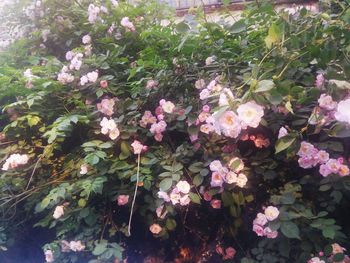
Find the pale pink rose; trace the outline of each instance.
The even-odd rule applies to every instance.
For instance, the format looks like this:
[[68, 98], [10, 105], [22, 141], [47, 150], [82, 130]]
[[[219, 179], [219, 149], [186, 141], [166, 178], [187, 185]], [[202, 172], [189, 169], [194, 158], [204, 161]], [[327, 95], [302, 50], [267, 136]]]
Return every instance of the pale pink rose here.
[[210, 95], [210, 91], [208, 89], [204, 89], [200, 92], [199, 96], [200, 94], [200, 100], [204, 100], [208, 98]]
[[259, 126], [261, 120], [264, 115], [264, 111], [262, 106], [258, 105], [255, 101], [251, 101], [241, 105], [237, 108], [238, 118], [247, 126], [249, 126], [255, 128]]
[[61, 240], [61, 251], [64, 252], [70, 252], [71, 249], [70, 248], [69, 242], [65, 240]]
[[162, 230], [162, 227], [158, 224], [152, 224], [149, 229], [151, 233], [155, 234], [155, 235], [159, 234]]
[[253, 224], [258, 224], [256, 225], [265, 226], [263, 225], [267, 224], [268, 221], [265, 215], [266, 214], [260, 213], [258, 213], [254, 221], [253, 220]]
[[259, 236], [264, 236], [264, 228], [262, 226], [254, 224], [253, 227], [253, 231]]
[[279, 139], [289, 134], [288, 133], [288, 132], [286, 128], [284, 127], [282, 127], [279, 129], [278, 138]]
[[82, 38], [82, 43], [85, 44], [90, 44], [91, 42], [91, 36], [89, 35], [84, 35]]
[[54, 219], [58, 219], [64, 215], [64, 206], [62, 205], [58, 206], [57, 205], [54, 211], [53, 216]]
[[96, 5], [90, 4], [88, 8], [88, 21], [92, 24], [94, 24], [98, 18], [98, 16], [100, 12], [100, 8], [95, 6]]
[[336, 120], [340, 121], [341, 122], [345, 122], [348, 124], [350, 124], [350, 99], [345, 99], [347, 100], [340, 101], [338, 104], [336, 112], [334, 116], [335, 116]]
[[245, 186], [248, 180], [245, 174], [241, 173], [239, 174], [238, 174], [236, 183], [237, 185], [238, 186], [242, 188]]
[[81, 53], [77, 53], [71, 60], [69, 67], [70, 70], [80, 70], [80, 69], [82, 65], [82, 60], [81, 60], [83, 56], [83, 54]]
[[210, 124], [204, 124], [200, 126], [200, 131], [206, 134], [209, 134], [214, 131], [214, 127]]
[[23, 155], [19, 154], [11, 154], [6, 160], [2, 167], [2, 170], [5, 171], [9, 170], [10, 169], [14, 169], [20, 166], [27, 164], [29, 159], [28, 155], [24, 154]]
[[225, 254], [224, 258], [225, 260], [229, 259], [233, 259], [236, 253], [236, 251], [233, 247], [229, 247], [225, 249], [226, 256]]
[[340, 165], [338, 173], [340, 176], [348, 176], [350, 172], [349, 167], [345, 165]]
[[211, 183], [210, 183], [212, 187], [222, 187], [223, 183], [224, 182], [222, 177], [220, 173], [218, 172], [213, 172], [212, 175], [211, 179]]
[[155, 140], [159, 142], [161, 142], [163, 138], [163, 135], [160, 133], [158, 133], [154, 135]]
[[129, 195], [119, 195], [117, 199], [117, 202], [119, 206], [123, 206], [127, 204], [129, 201]]
[[180, 198], [180, 204], [181, 206], [185, 206], [189, 204], [191, 200], [190, 199], [188, 194], [185, 195]]
[[317, 159], [319, 164], [321, 164], [326, 163], [329, 159], [329, 155], [326, 151], [322, 150], [321, 150], [317, 153], [316, 158]]
[[80, 85], [82, 86], [86, 85], [89, 81], [88, 77], [85, 75], [81, 77], [80, 80]]
[[202, 107], [202, 111], [208, 113], [210, 112], [210, 106], [209, 105], [205, 105]]
[[323, 75], [324, 74], [318, 74], [316, 77], [315, 86], [320, 89], [324, 85], [325, 81], [325, 79]]
[[220, 171], [223, 167], [221, 162], [219, 160], [215, 160], [211, 162], [209, 166], [210, 170], [214, 172]]
[[227, 173], [226, 172], [224, 179], [226, 183], [230, 184], [237, 183], [237, 179], [238, 177], [236, 173], [232, 171], [231, 171]]
[[311, 144], [305, 141], [304, 140], [301, 144], [300, 148], [297, 154], [301, 157], [307, 157], [311, 158], [313, 156], [317, 154], [318, 150]]
[[321, 166], [320, 164], [319, 170], [320, 174], [324, 177], [326, 177], [332, 173], [326, 164], [322, 164]]
[[86, 164], [82, 164], [80, 168], [80, 174], [83, 175], [87, 174], [88, 172], [88, 165]]
[[267, 220], [272, 221], [276, 219], [279, 215], [279, 211], [277, 207], [272, 206], [268, 206], [265, 210], [264, 213], [267, 219]]
[[101, 80], [100, 83], [100, 87], [103, 88], [107, 88], [108, 86], [108, 81], [106, 80]]
[[220, 209], [221, 207], [221, 200], [216, 199], [212, 199], [214, 200], [211, 200], [210, 204], [212, 207], [212, 208], [216, 209]]
[[345, 251], [345, 249], [338, 244], [337, 243], [333, 243], [332, 246], [332, 252], [333, 254], [344, 253]]
[[152, 89], [157, 87], [159, 83], [158, 82], [158, 81], [151, 79], [152, 80], [148, 80], [146, 86], [147, 89]]
[[85, 249], [85, 245], [82, 244], [81, 241], [70, 241], [69, 246], [71, 250], [75, 252], [82, 251]]
[[221, 94], [220, 93], [219, 100], [219, 106], [225, 106], [229, 105], [229, 101], [232, 101], [234, 99], [234, 95], [233, 95], [232, 91], [226, 88], [225, 88]]
[[190, 136], [190, 140], [192, 143], [198, 140], [198, 134], [191, 134]]
[[112, 119], [109, 120], [105, 117], [103, 117], [102, 121], [100, 123], [101, 129], [101, 133], [103, 134], [107, 134], [111, 131], [117, 128], [117, 126], [114, 120]]
[[50, 263], [55, 261], [54, 260], [54, 259], [52, 250], [47, 250], [43, 253], [45, 254], [45, 258], [46, 262]]
[[177, 191], [176, 192], [176, 188], [170, 193], [169, 198], [170, 196], [170, 201], [171, 201], [173, 205], [175, 205], [179, 203], [181, 198], [181, 194]]
[[318, 164], [318, 160], [312, 157], [307, 157], [305, 156], [298, 159], [299, 166], [305, 169], [311, 168]]
[[205, 83], [204, 79], [200, 79], [196, 81], [195, 84], [195, 88], [200, 90], [204, 88], [205, 87]]
[[74, 76], [70, 74], [65, 72], [62, 72], [58, 74], [57, 79], [61, 84], [65, 85], [70, 83], [74, 81]]
[[232, 111], [227, 111], [223, 113], [219, 120], [219, 124], [222, 131], [224, 135], [233, 138], [237, 138], [241, 131], [241, 126], [240, 121], [237, 115]]
[[102, 113], [108, 116], [109, 116], [113, 115], [114, 111], [113, 110], [115, 103], [114, 99], [102, 99], [101, 103], [98, 103], [97, 105], [97, 109]]
[[170, 201], [170, 197], [169, 196], [166, 192], [162, 191], [160, 191], [157, 193], [159, 198], [162, 198], [165, 202], [169, 202]]
[[337, 103], [334, 101], [333, 100], [331, 96], [325, 94], [321, 94], [320, 98], [318, 100], [319, 106], [324, 109], [329, 110], [333, 110], [337, 107]]
[[135, 27], [131, 21], [130, 21], [128, 17], [123, 17], [121, 21], [121, 25], [127, 29], [129, 31], [134, 31], [136, 30]]
[[179, 191], [180, 192], [186, 194], [188, 194], [190, 190], [190, 188], [191, 188], [189, 183], [186, 181], [182, 181], [184, 180], [180, 181], [179, 181], [176, 186]]
[[325, 263], [325, 261], [320, 259], [319, 257], [315, 257], [311, 258], [308, 262], [309, 263]]
[[65, 56], [66, 60], [68, 61], [72, 60], [75, 55], [76, 54], [72, 51], [68, 51]]
[[169, 114], [173, 113], [174, 109], [175, 109], [175, 105], [170, 101], [165, 101], [165, 102], [161, 104], [161, 106], [164, 112], [169, 113]]
[[202, 112], [198, 115], [198, 119], [200, 122], [204, 122], [208, 119], [207, 118], [211, 116], [210, 113], [206, 112], [202, 111], [204, 112]]
[[331, 172], [332, 173], [338, 173], [340, 166], [341, 165], [338, 160], [334, 159], [329, 159], [326, 163], [326, 165]]
[[146, 149], [144, 145], [141, 144], [138, 140], [134, 140], [134, 141], [131, 145], [133, 149], [135, 155], [136, 154], [141, 154], [141, 152], [145, 149]]

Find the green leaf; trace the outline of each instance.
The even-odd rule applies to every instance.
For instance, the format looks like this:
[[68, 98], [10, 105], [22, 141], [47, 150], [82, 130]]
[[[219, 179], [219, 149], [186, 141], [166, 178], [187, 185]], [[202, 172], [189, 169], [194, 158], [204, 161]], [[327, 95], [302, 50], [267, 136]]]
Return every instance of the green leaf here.
[[161, 191], [165, 191], [169, 190], [172, 185], [173, 180], [171, 179], [173, 178], [166, 178], [164, 179], [160, 182], [159, 187]]
[[195, 204], [200, 204], [201, 202], [200, 203], [200, 198], [198, 194], [191, 192], [190, 191], [189, 196], [192, 202], [197, 203]]
[[279, 42], [282, 37], [282, 33], [280, 28], [276, 24], [272, 24], [269, 29], [268, 31], [268, 35], [265, 39], [265, 43], [268, 49], [269, 47], [269, 50], [272, 46], [274, 44], [278, 42]]
[[342, 253], [338, 253], [333, 256], [333, 261], [336, 262], [345, 262], [343, 261], [345, 257], [346, 256]]
[[286, 222], [282, 222], [281, 225], [281, 231], [285, 236], [289, 238], [293, 238], [300, 239], [299, 233], [299, 229], [297, 225], [294, 223], [290, 221]]
[[271, 80], [262, 80], [258, 82], [256, 90], [254, 92], [256, 93], [261, 92], [265, 92], [270, 90], [274, 88], [275, 86], [274, 82]]
[[105, 242], [97, 244], [92, 252], [93, 255], [97, 256], [103, 254], [107, 249], [107, 244], [108, 243]]
[[177, 24], [176, 27], [176, 31], [180, 33], [184, 33], [190, 30], [190, 26], [186, 23], [185, 22], [181, 22]]
[[168, 218], [166, 221], [166, 226], [169, 231], [170, 229], [170, 231], [175, 229], [177, 224], [176, 225], [176, 221], [174, 219]]
[[203, 177], [200, 175], [196, 175], [193, 179], [193, 184], [198, 187], [199, 186], [201, 185], [203, 181]]
[[[246, 26], [245, 21], [246, 20], [242, 19], [238, 21], [233, 24], [230, 28], [230, 32], [236, 34], [236, 33], [240, 33], [246, 30]], [[230, 2], [229, 0], [226, 2]]]
[[327, 226], [322, 229], [322, 233], [325, 238], [334, 239], [335, 235], [335, 231], [333, 227], [331, 226]]
[[288, 135], [285, 136], [277, 140], [275, 147], [275, 154], [276, 154], [286, 149], [292, 145], [295, 141], [297, 139]]

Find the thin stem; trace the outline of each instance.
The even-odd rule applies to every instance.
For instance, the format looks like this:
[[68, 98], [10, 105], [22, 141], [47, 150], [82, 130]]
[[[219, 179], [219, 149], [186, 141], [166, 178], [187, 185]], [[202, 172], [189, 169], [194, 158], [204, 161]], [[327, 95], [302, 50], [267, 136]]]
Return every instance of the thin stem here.
[[139, 183], [139, 179], [140, 165], [140, 158], [141, 154], [139, 152], [137, 162], [137, 169], [136, 184], [133, 199], [130, 213], [128, 227], [128, 234], [130, 237], [131, 233], [131, 225], [133, 213], [134, 206], [136, 199], [137, 192]]
[[25, 190], [28, 190], [29, 186], [31, 182], [35, 172], [38, 164], [40, 161], [42, 157], [42, 155], [37, 161], [35, 164], [35, 165], [31, 174], [30, 178], [26, 187]]

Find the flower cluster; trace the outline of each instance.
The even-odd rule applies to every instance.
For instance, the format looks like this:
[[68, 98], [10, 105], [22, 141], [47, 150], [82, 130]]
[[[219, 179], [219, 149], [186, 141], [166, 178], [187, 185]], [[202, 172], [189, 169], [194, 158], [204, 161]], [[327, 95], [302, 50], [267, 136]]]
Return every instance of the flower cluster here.
[[127, 31], [132, 31], [132, 32], [136, 30], [135, 26], [134, 25], [129, 19], [128, 17], [124, 17], [123, 19], [122, 17], [121, 24]]
[[23, 155], [19, 154], [11, 154], [6, 160], [2, 167], [2, 170], [5, 171], [9, 170], [10, 169], [14, 169], [18, 167], [19, 166], [27, 164], [27, 163], [29, 159], [28, 155], [24, 154]]
[[140, 154], [142, 152], [147, 151], [148, 147], [146, 145], [140, 144], [142, 143], [137, 140], [134, 140], [134, 141], [131, 145], [133, 149], [134, 154]]
[[259, 148], [268, 147], [270, 144], [270, 140], [267, 138], [262, 134], [251, 135], [247, 134], [243, 134], [240, 138], [240, 140], [244, 141], [248, 141], [248, 140], [252, 141], [257, 148]]
[[320, 164], [319, 170], [320, 174], [325, 177], [331, 174], [338, 174], [341, 176], [345, 176], [349, 175], [350, 171], [348, 166], [343, 164], [343, 158], [333, 159], [329, 157], [329, 153], [323, 150], [318, 150], [315, 146], [310, 143], [303, 141], [297, 154], [301, 158], [299, 158], [298, 162], [301, 167], [305, 169], [314, 167]]
[[221, 255], [223, 260], [233, 259], [236, 253], [236, 250], [232, 247], [228, 247], [224, 250], [220, 245], [216, 245], [216, 252], [220, 255]]
[[88, 21], [92, 24], [93, 24], [99, 19], [99, 15], [101, 12], [106, 13], [108, 12], [107, 8], [103, 6], [99, 7], [92, 4], [90, 4], [88, 8]]
[[108, 134], [110, 139], [113, 140], [114, 140], [119, 137], [120, 133], [119, 129], [118, 129], [117, 125], [113, 119], [107, 119], [105, 116], [100, 123], [101, 129], [101, 133], [105, 135], [107, 135]]
[[191, 187], [187, 181], [179, 181], [169, 194], [163, 191], [159, 191], [158, 193], [158, 197], [163, 199], [166, 202], [170, 202], [174, 205], [178, 204], [178, 202], [181, 206], [185, 206], [189, 204], [190, 202], [189, 194], [190, 190]]
[[212, 172], [211, 179], [211, 184], [210, 182], [211, 187], [223, 187], [224, 182], [228, 184], [234, 184], [242, 188], [245, 186], [248, 180], [245, 174], [241, 172], [243, 170], [244, 166], [243, 161], [238, 158], [234, 158], [229, 162], [229, 167], [231, 167], [234, 169], [230, 169], [222, 165], [222, 164], [219, 160], [215, 160], [211, 162], [209, 167]]
[[273, 231], [269, 226], [265, 226], [270, 222], [278, 218], [279, 214], [279, 211], [277, 207], [271, 206], [269, 206], [265, 209], [264, 214], [259, 212], [253, 222], [253, 231], [259, 236], [265, 236], [268, 238], [275, 238], [279, 235], [277, 231]]
[[97, 71], [93, 71], [88, 73], [87, 74], [82, 76], [80, 79], [80, 85], [82, 85], [82, 86], [88, 83], [95, 83], [97, 81], [98, 77], [98, 73]]
[[114, 112], [115, 99], [114, 98], [110, 99], [105, 98], [107, 99], [102, 99], [100, 103], [97, 104], [97, 109], [102, 113], [108, 116], [112, 116]]

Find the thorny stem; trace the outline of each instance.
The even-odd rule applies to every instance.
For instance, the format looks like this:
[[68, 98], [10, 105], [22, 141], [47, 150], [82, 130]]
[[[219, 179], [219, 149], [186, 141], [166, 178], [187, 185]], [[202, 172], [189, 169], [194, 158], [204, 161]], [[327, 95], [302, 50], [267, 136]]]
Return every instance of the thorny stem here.
[[137, 162], [137, 167], [136, 184], [133, 199], [130, 213], [128, 227], [128, 234], [130, 237], [131, 233], [131, 225], [133, 213], [134, 206], [136, 199], [137, 192], [139, 183], [139, 179], [140, 165], [140, 158], [141, 154], [139, 152]]

